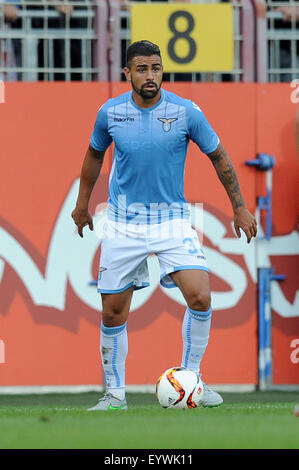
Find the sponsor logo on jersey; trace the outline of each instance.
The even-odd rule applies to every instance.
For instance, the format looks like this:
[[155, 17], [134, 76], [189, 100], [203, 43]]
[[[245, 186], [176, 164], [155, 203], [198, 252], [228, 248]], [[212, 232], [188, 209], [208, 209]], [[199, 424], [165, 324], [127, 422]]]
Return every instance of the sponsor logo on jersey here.
[[178, 119], [176, 118], [169, 118], [171, 119], [163, 118], [156, 118], [163, 123], [163, 129], [165, 132], [169, 132], [171, 130], [171, 126], [172, 122], [176, 121]]
[[135, 119], [131, 117], [114, 117], [114, 122], [133, 122]]

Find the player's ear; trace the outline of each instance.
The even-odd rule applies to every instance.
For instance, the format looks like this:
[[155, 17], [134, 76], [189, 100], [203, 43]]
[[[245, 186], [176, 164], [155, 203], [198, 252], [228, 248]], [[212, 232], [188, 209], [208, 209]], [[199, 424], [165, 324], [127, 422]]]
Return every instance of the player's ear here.
[[131, 73], [129, 68], [127, 66], [126, 68], [125, 66], [124, 71], [127, 81], [131, 81]]

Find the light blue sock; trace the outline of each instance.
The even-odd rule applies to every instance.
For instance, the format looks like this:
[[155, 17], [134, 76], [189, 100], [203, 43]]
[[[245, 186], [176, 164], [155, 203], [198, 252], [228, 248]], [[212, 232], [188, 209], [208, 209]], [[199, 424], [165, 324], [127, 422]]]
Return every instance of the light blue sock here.
[[198, 373], [200, 370], [200, 364], [208, 343], [211, 323], [212, 310], [211, 306], [208, 311], [199, 311], [193, 310], [188, 307], [186, 310], [182, 326], [183, 348], [183, 353], [181, 366], [189, 368]]
[[115, 327], [106, 327], [101, 321], [101, 326], [100, 349], [106, 387], [108, 391], [118, 398], [122, 400], [125, 398], [125, 363], [128, 351], [127, 323], [125, 322], [123, 325]]

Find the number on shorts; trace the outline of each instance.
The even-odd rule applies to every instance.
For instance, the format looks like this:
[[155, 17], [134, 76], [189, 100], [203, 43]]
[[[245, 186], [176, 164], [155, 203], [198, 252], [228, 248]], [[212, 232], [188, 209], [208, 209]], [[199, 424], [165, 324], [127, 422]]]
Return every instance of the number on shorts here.
[[194, 240], [191, 238], [188, 237], [183, 240], [184, 245], [186, 245], [189, 253], [191, 254], [195, 254], [198, 253], [198, 250], [194, 243]]

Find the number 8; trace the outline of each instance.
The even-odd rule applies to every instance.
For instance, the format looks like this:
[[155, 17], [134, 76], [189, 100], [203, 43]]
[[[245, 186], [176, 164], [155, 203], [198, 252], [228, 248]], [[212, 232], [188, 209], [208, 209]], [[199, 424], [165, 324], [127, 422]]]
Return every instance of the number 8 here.
[[[189, 35], [194, 28], [194, 18], [189, 12], [180, 10], [173, 13], [169, 18], [169, 22], [168, 22], [170, 30], [174, 33], [174, 35], [169, 42], [168, 47], [168, 53], [170, 57], [173, 61], [178, 63], [183, 64], [191, 62], [194, 58], [196, 54], [196, 44], [193, 38]], [[178, 39], [185, 39], [189, 44], [189, 54], [185, 57], [180, 57], [176, 54], [175, 49], [175, 44]], [[175, 22], [179, 17], [183, 17], [187, 20], [188, 24], [187, 29], [183, 32], [178, 31], [175, 26]]]

